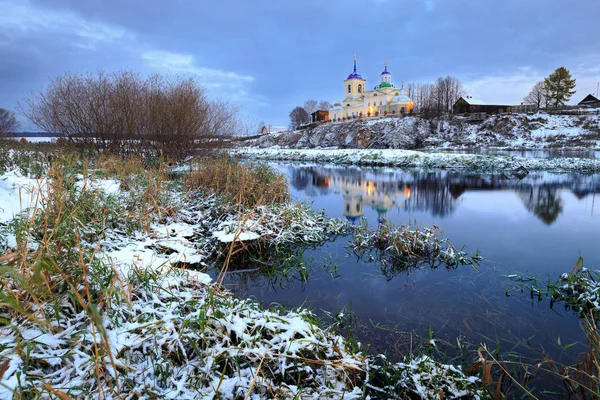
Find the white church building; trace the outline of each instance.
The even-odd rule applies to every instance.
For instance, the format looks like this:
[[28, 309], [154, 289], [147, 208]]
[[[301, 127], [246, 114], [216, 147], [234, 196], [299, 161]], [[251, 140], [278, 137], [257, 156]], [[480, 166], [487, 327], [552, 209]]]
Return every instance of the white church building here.
[[354, 69], [344, 82], [344, 89], [345, 97], [343, 101], [336, 102], [329, 111], [329, 118], [335, 121], [343, 118], [365, 116], [382, 116], [388, 114], [399, 114], [410, 113], [413, 108], [413, 103], [406, 90], [402, 87], [398, 89], [392, 82], [392, 75], [387, 69], [387, 62], [383, 71], [380, 75], [380, 82], [371, 91], [367, 90], [366, 81], [361, 75], [357, 73], [356, 58], [355, 54], [354, 61]]

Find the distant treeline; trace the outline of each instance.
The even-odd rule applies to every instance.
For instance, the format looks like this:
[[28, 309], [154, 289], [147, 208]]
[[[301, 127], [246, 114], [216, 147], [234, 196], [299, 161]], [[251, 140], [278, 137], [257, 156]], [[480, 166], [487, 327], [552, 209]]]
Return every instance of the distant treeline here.
[[42, 132], [36, 131], [38, 132], [30, 132], [25, 131], [21, 132], [9, 132], [4, 135], [7, 137], [26, 137], [24, 138], [31, 137], [61, 137], [62, 135], [56, 133]]

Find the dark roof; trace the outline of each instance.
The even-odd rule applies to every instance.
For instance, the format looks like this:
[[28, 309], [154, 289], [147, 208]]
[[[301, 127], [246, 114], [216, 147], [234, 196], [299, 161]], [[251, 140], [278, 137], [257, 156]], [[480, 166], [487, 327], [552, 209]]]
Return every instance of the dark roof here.
[[591, 103], [600, 103], [600, 99], [597, 98], [591, 94], [587, 95], [582, 101], [577, 104], [579, 105], [583, 105]]

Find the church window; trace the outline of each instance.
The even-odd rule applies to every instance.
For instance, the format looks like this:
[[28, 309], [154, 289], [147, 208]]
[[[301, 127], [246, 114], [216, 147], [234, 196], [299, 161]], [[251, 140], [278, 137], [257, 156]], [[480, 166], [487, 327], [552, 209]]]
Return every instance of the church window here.
[[357, 203], [356, 206], [356, 211], [357, 213], [360, 212], [360, 204]]
[[358, 92], [361, 93], [362, 93], [362, 86], [360, 83], [358, 86]]
[[351, 211], [350, 210], [350, 206], [348, 203], [346, 208], [347, 212]]
[[382, 101], [380, 101], [380, 105], [382, 105]]
[[347, 87], [348, 89], [348, 93], [351, 93], [351, 86], [349, 83]]

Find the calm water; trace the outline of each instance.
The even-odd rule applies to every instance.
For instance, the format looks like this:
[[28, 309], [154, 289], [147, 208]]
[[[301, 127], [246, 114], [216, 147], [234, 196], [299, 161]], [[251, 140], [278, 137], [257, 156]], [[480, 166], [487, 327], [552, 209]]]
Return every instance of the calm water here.
[[505, 150], [481, 148], [482, 149], [476, 149], [454, 150], [450, 149], [446, 150], [431, 150], [431, 152], [442, 152], [466, 154], [478, 154], [501, 155], [505, 155], [528, 158], [551, 158], [566, 157], [589, 158], [600, 158], [600, 151], [593, 149], [585, 151], [575, 150], [550, 149], [544, 150]]
[[[254, 296], [266, 305], [275, 302], [290, 306], [309, 306], [321, 314], [347, 309], [355, 315], [354, 334], [360, 341], [395, 358], [401, 357], [410, 346], [422, 345], [429, 337], [430, 328], [438, 341], [439, 352], [450, 358], [458, 357], [461, 353], [456, 346], [458, 336], [472, 347], [483, 343], [505, 354], [512, 353], [534, 360], [550, 356], [557, 360], [572, 362], [587, 346], [575, 315], [559, 304], [551, 308], [547, 299], [538, 300], [527, 287], [533, 284], [544, 292], [548, 281], [572, 269], [580, 255], [584, 257], [586, 266], [600, 268], [599, 234], [600, 224], [600, 175], [533, 173], [521, 180], [508, 178], [502, 175], [475, 175], [447, 172], [427, 172], [328, 166], [297, 166], [275, 165], [290, 178], [292, 195], [299, 201], [308, 202], [331, 217], [346, 218], [355, 223], [364, 217], [374, 229], [382, 220], [390, 220], [397, 224], [407, 224], [415, 221], [420, 225], [437, 224], [457, 249], [464, 245], [467, 252], [480, 251], [485, 260], [477, 271], [468, 266], [450, 270], [444, 268], [395, 273], [383, 269], [380, 263], [359, 258], [346, 249], [351, 237], [342, 237], [319, 248], [307, 249], [300, 253], [299, 268], [307, 271], [308, 280], [293, 272], [270, 278], [259, 271], [231, 272], [228, 278], [229, 287], [240, 296]], [[506, 277], [513, 273], [538, 276], [537, 281], [516, 282]], [[557, 344], [559, 336], [562, 344], [579, 343], [566, 351]], [[294, 266], [284, 266], [294, 272]]]

